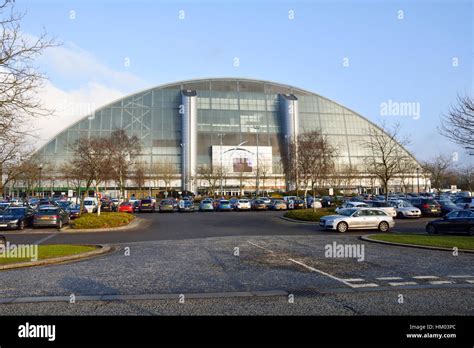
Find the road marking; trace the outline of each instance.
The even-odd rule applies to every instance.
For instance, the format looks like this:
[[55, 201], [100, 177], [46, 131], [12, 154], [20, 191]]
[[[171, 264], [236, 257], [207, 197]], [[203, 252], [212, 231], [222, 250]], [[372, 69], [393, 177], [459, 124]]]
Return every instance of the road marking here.
[[400, 280], [403, 278], [399, 277], [379, 277], [375, 279], [379, 280]]
[[455, 282], [451, 281], [442, 280], [440, 281], [431, 281], [428, 283], [435, 285], [448, 284], [452, 284]]
[[414, 285], [419, 285], [415, 282], [410, 282], [410, 281], [408, 282], [390, 282], [389, 285], [393, 286], [397, 286]]
[[411, 278], [418, 279], [439, 279], [439, 277], [435, 276], [414, 276]]
[[271, 253], [274, 253], [274, 251], [268, 249], [258, 245], [250, 241], [246, 241], [250, 244], [256, 247]]
[[341, 282], [346, 285], [352, 287], [354, 287], [354, 285], [342, 279], [325, 272], [312, 267], [305, 264], [304, 263], [290, 258], [288, 260], [304, 267], [312, 271], [322, 274], [331, 278], [337, 281]]
[[370, 283], [364, 283], [362, 284], [352, 284], [352, 287], [355, 288], [374, 287], [378, 287], [379, 286], [378, 284]]
[[347, 279], [342, 279], [348, 282], [360, 282], [365, 280], [361, 278], [351, 278]]
[[55, 235], [56, 237], [56, 234], [53, 234], [49, 235], [41, 239], [34, 243], [34, 244], [38, 245], [54, 237]]
[[473, 278], [474, 276], [472, 275], [449, 275], [446, 277], [455, 278]]

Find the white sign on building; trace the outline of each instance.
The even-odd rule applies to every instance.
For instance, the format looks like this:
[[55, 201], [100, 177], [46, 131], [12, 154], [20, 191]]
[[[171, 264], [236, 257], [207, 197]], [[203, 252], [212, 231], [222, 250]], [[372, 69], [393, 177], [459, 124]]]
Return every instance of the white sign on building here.
[[[256, 173], [257, 169], [257, 146], [218, 146], [212, 146], [212, 164], [214, 168], [219, 167], [222, 165], [227, 173]], [[265, 170], [267, 174], [272, 174], [272, 146], [258, 146], [258, 163], [260, 171]]]

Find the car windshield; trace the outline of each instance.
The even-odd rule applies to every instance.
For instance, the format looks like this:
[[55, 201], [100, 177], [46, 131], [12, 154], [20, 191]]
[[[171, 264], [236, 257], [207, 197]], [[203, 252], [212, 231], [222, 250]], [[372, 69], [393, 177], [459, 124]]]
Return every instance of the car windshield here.
[[402, 207], [413, 207], [413, 205], [411, 203], [407, 202], [403, 202], [399, 205]]
[[129, 202], [124, 202], [119, 205], [121, 206], [129, 206], [132, 204]]
[[8, 208], [10, 209], [6, 209], [4, 212], [5, 215], [23, 215], [26, 211], [26, 209], [24, 208]]
[[221, 199], [220, 204], [229, 204], [229, 201], [223, 200], [222, 201]]
[[76, 209], [80, 209], [80, 205], [78, 204], [70, 204], [68, 208], [71, 210]]
[[89, 205], [93, 205], [93, 201], [84, 201], [84, 205], [89, 206]]
[[54, 215], [58, 213], [57, 209], [42, 209], [37, 212], [37, 215]]
[[141, 203], [144, 204], [150, 204], [151, 202], [151, 200], [142, 200]]

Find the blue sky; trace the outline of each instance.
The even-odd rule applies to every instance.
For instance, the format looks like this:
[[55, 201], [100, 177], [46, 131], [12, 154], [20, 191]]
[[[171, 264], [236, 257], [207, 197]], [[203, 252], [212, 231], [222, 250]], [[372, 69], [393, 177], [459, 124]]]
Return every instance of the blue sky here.
[[[455, 100], [457, 93], [473, 95], [473, 7], [471, 1], [270, 1], [156, 1], [147, 0], [51, 1], [18, 0], [17, 10], [27, 10], [22, 30], [35, 37], [43, 28], [63, 44], [44, 55], [38, 62], [39, 67], [49, 76], [50, 82], [44, 96], [47, 104], [81, 105], [59, 115], [52, 129], [48, 123], [37, 124], [45, 138], [78, 119], [89, 101], [94, 108], [137, 90], [169, 82], [200, 77], [237, 76], [265, 79], [293, 85], [310, 90], [336, 101], [363, 115], [374, 122], [400, 123], [405, 134], [411, 138], [410, 150], [422, 161], [441, 153], [459, 152], [460, 162], [473, 161], [474, 157], [465, 155], [464, 151], [438, 134], [439, 117]], [[380, 115], [381, 103], [390, 101], [417, 103], [420, 108], [420, 118], [409, 115]], [[234, 58], [239, 58], [240, 66], [234, 67]], [[180, 10], [184, 11], [185, 19], [179, 19]], [[294, 10], [294, 19], [289, 18], [289, 10]]]

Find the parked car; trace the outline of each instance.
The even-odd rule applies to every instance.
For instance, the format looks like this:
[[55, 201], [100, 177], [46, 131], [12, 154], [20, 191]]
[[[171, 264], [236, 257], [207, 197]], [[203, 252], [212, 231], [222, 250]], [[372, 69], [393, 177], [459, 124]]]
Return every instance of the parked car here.
[[128, 201], [120, 203], [120, 204], [118, 208], [118, 212], [133, 213], [134, 213], [134, 206], [132, 202], [131, 202]]
[[410, 202], [402, 200], [398, 200], [400, 201], [389, 201], [388, 204], [390, 204], [395, 208], [397, 215], [395, 215], [399, 218], [420, 218], [421, 216], [421, 210], [413, 206]]
[[138, 212], [139, 211], [140, 201], [141, 200], [136, 200], [134, 201], [133, 202], [134, 212]]
[[251, 210], [251, 204], [250, 200], [246, 199], [238, 199], [234, 206], [235, 210], [240, 211], [247, 210]]
[[388, 203], [384, 201], [379, 201], [373, 200], [375, 201], [365, 201], [369, 207], [378, 208], [387, 212], [390, 216], [395, 217], [397, 216], [397, 212], [395, 208]]
[[200, 202], [199, 207], [199, 211], [203, 212], [206, 211], [214, 211], [214, 207], [213, 202], [211, 199], [204, 199]]
[[102, 199], [104, 200], [101, 200], [101, 208], [100, 206], [101, 211], [106, 212], [112, 212], [114, 210], [114, 206], [112, 201], [106, 199]]
[[252, 210], [260, 211], [261, 210], [267, 210], [268, 208], [264, 201], [262, 200], [257, 199], [252, 202]]
[[459, 210], [450, 212], [441, 219], [434, 220], [427, 223], [426, 230], [428, 234], [447, 233], [464, 233], [469, 235], [474, 236], [474, 212], [470, 210]]
[[10, 207], [10, 203], [6, 202], [0, 202], [0, 213], [9, 207]]
[[[81, 214], [80, 215], [81, 209], [81, 205], [79, 204], [72, 203], [65, 209], [67, 213], [68, 213], [71, 220], [78, 218]], [[82, 214], [86, 214], [88, 210], [83, 207], [82, 212]]]
[[52, 226], [56, 227], [60, 229], [66, 224], [68, 224], [70, 220], [69, 215], [65, 210], [59, 207], [43, 207], [38, 210], [34, 215], [33, 223], [33, 227], [37, 227]]
[[453, 202], [461, 209], [474, 209], [474, 198], [470, 197], [459, 197]]
[[98, 204], [97, 199], [88, 197], [86, 199], [85, 197], [83, 204], [86, 209], [88, 213], [93, 213], [97, 212], [98, 206]]
[[232, 209], [232, 207], [229, 200], [220, 200], [218, 203], [217, 210], [220, 211], [231, 211]]
[[184, 200], [186, 201], [181, 201], [179, 205], [179, 212], [195, 212], [194, 205], [193, 201], [189, 200]]
[[305, 207], [305, 201], [302, 199], [296, 199], [294, 202], [293, 209], [304, 209]]
[[155, 212], [155, 203], [150, 199], [142, 199], [139, 204], [139, 208], [138, 211], [141, 212]]
[[421, 210], [422, 215], [431, 216], [440, 216], [441, 214], [441, 207], [438, 202], [431, 198], [421, 197], [415, 197], [417, 198], [412, 198], [409, 200], [411, 204]]
[[159, 211], [160, 213], [165, 212], [174, 212], [176, 209], [174, 202], [174, 200], [170, 199], [165, 199], [161, 201], [160, 202], [159, 207]]
[[65, 200], [59, 200], [61, 201], [56, 201], [56, 205], [64, 209], [68, 209], [67, 208], [72, 202]]
[[440, 203], [441, 211], [441, 215], [443, 216], [449, 213], [454, 210], [460, 210], [460, 207], [458, 206], [450, 200], [438, 200], [439, 205]]
[[352, 208], [367, 208], [368, 206], [367, 204], [363, 202], [347, 201], [340, 206], [335, 209], [335, 212], [338, 213], [343, 210], [345, 209]]
[[384, 211], [376, 208], [350, 208], [341, 210], [337, 215], [322, 216], [320, 220], [320, 228], [334, 230], [342, 233], [352, 229], [377, 229], [382, 232], [386, 232], [395, 225], [393, 218]]
[[273, 200], [271, 204], [267, 207], [272, 210], [287, 210], [287, 205], [285, 201], [281, 200]]
[[333, 202], [332, 204], [332, 198], [328, 196], [323, 196], [321, 199], [321, 203], [322, 207], [328, 207], [332, 206]]
[[0, 228], [10, 229], [14, 229], [23, 230], [27, 226], [31, 226], [33, 221], [34, 214], [34, 210], [28, 207], [9, 207], [2, 212], [0, 216]]

